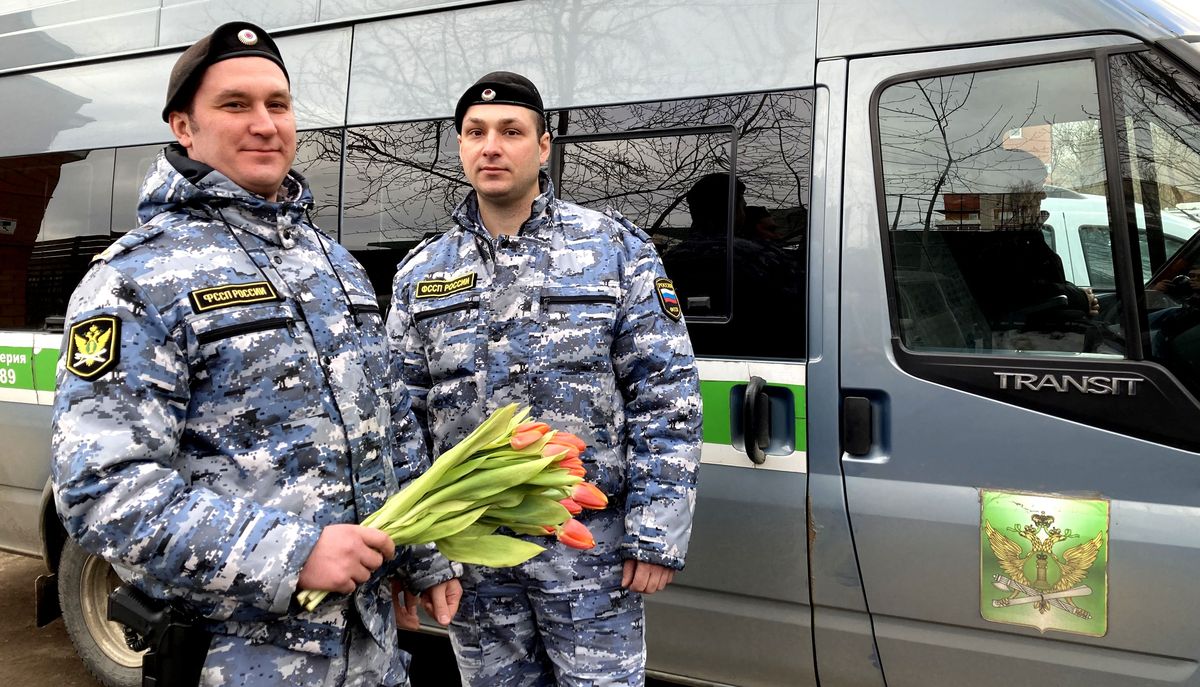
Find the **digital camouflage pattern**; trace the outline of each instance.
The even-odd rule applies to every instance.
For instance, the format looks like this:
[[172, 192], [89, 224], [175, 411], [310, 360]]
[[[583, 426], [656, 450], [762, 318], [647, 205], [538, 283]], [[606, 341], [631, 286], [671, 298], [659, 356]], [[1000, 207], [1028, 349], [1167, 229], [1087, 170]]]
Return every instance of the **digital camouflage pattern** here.
[[[409, 386], [415, 411], [437, 453], [450, 448], [497, 407], [513, 402], [532, 407], [532, 417], [579, 436], [590, 445], [582, 457], [591, 480], [611, 498], [608, 510], [580, 515], [596, 537], [596, 548], [581, 552], [558, 545], [510, 572], [470, 567], [463, 577], [466, 596], [451, 630], [465, 676], [474, 662], [489, 669], [471, 679], [474, 684], [524, 684], [516, 645], [490, 649], [509, 656], [508, 661], [485, 653], [478, 642], [543, 643], [560, 670], [573, 655], [575, 673], [617, 676], [631, 659], [644, 662], [640, 598], [619, 588], [622, 561], [629, 558], [682, 569], [690, 533], [701, 442], [701, 415], [698, 374], [685, 327], [660, 296], [667, 276], [648, 236], [618, 216], [609, 216], [558, 200], [545, 174], [530, 217], [516, 236], [493, 239], [481, 223], [473, 192], [455, 212], [457, 227], [418, 246], [401, 265], [395, 279], [388, 331], [395, 374]], [[528, 589], [531, 604], [545, 594], [571, 603], [539, 606], [542, 638], [534, 638], [530, 609], [510, 608], [505, 596], [514, 583]], [[555, 627], [548, 622], [572, 615], [593, 634], [584, 644], [569, 624]], [[487, 638], [471, 638], [475, 621], [493, 625]], [[559, 684], [574, 684], [571, 677], [559, 672]]]
[[[344, 655], [346, 630], [361, 621], [384, 651], [390, 685], [404, 682], [403, 658], [396, 648], [390, 592], [380, 581], [384, 568], [350, 597], [333, 597], [312, 613], [303, 612], [293, 598], [299, 573], [324, 525], [359, 522], [424, 466], [425, 449], [403, 385], [389, 385], [382, 318], [367, 274], [348, 252], [304, 220], [312, 196], [301, 176], [291, 173], [276, 204], [248, 194], [219, 173], [189, 160], [174, 144], [161, 153], [143, 185], [138, 217], [145, 223], [101, 253], [71, 298], [66, 329], [79, 332], [78, 355], [60, 361], [53, 425], [53, 475], [57, 508], [68, 531], [84, 548], [112, 562], [152, 596], [177, 601], [208, 619], [214, 632], [329, 658]], [[397, 556], [397, 571], [412, 589], [423, 590], [452, 576], [446, 561], [426, 548]], [[110, 358], [100, 344], [116, 343]], [[103, 340], [107, 321], [119, 322]], [[101, 374], [88, 374], [114, 360]]]

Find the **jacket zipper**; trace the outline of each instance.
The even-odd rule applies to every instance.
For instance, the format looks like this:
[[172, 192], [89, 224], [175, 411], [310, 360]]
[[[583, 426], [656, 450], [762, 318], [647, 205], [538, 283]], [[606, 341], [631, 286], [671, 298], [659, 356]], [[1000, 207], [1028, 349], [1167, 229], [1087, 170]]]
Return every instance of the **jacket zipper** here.
[[460, 303], [413, 314], [413, 322], [415, 323], [430, 318], [461, 310], [474, 309], [479, 307], [479, 303], [475, 301], [465, 301]]
[[614, 296], [602, 295], [592, 296], [588, 295], [564, 296], [543, 295], [541, 299], [543, 307], [552, 304], [584, 304], [601, 303], [616, 304], [618, 299]]
[[201, 345], [225, 338], [243, 334], [286, 327], [290, 330], [294, 320], [290, 318], [270, 318], [261, 320], [230, 325], [213, 329], [197, 335], [197, 341]]
[[381, 310], [378, 306], [368, 305], [362, 305], [356, 304], [352, 306], [352, 313], [356, 316], [360, 314], [380, 314]]

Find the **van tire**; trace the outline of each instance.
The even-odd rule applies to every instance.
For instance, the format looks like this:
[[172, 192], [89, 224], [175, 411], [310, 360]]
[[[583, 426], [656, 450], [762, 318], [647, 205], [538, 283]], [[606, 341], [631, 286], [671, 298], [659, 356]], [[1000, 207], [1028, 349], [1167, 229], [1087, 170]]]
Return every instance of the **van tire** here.
[[101, 558], [86, 553], [73, 540], [67, 539], [62, 551], [58, 573], [59, 601], [66, 629], [77, 653], [90, 673], [105, 687], [139, 687], [141, 683], [141, 653], [131, 650], [125, 642], [122, 626], [107, 620], [107, 595], [120, 582], [111, 566]]

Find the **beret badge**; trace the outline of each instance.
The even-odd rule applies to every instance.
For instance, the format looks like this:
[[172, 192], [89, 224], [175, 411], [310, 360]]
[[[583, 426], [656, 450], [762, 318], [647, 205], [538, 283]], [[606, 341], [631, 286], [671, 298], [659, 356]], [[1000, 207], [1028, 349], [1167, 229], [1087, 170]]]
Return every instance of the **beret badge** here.
[[244, 29], [237, 34], [238, 40], [243, 44], [249, 46], [254, 45], [258, 42], [258, 38], [255, 32], [249, 29]]
[[491, 101], [495, 99], [496, 93], [493, 89], [489, 88], [485, 88], [481, 94], [481, 98], [486, 101]]

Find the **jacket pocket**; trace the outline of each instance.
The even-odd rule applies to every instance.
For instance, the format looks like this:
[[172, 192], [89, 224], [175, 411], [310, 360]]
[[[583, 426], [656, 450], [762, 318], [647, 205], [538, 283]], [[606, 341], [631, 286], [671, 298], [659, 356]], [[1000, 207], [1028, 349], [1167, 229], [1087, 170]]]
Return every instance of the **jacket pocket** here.
[[615, 294], [605, 293], [554, 292], [550, 291], [541, 295], [541, 315], [539, 319], [539, 334], [535, 343], [543, 358], [545, 369], [561, 372], [576, 372], [611, 368], [610, 355], [617, 319], [618, 300]]
[[479, 300], [462, 300], [457, 302], [414, 310], [411, 317], [424, 348], [431, 380], [434, 385], [450, 380], [473, 376], [480, 366], [480, 339], [482, 331]]
[[290, 317], [274, 317], [265, 319], [237, 323], [213, 328], [197, 334], [197, 343], [201, 346], [232, 337], [286, 327], [291, 328], [295, 321]]
[[285, 304], [270, 304], [224, 309], [191, 319], [188, 323], [196, 346], [190, 353], [192, 374], [189, 429], [221, 435], [269, 432], [272, 427], [324, 412], [320, 395], [323, 374], [315, 359], [316, 353], [306, 327]]

